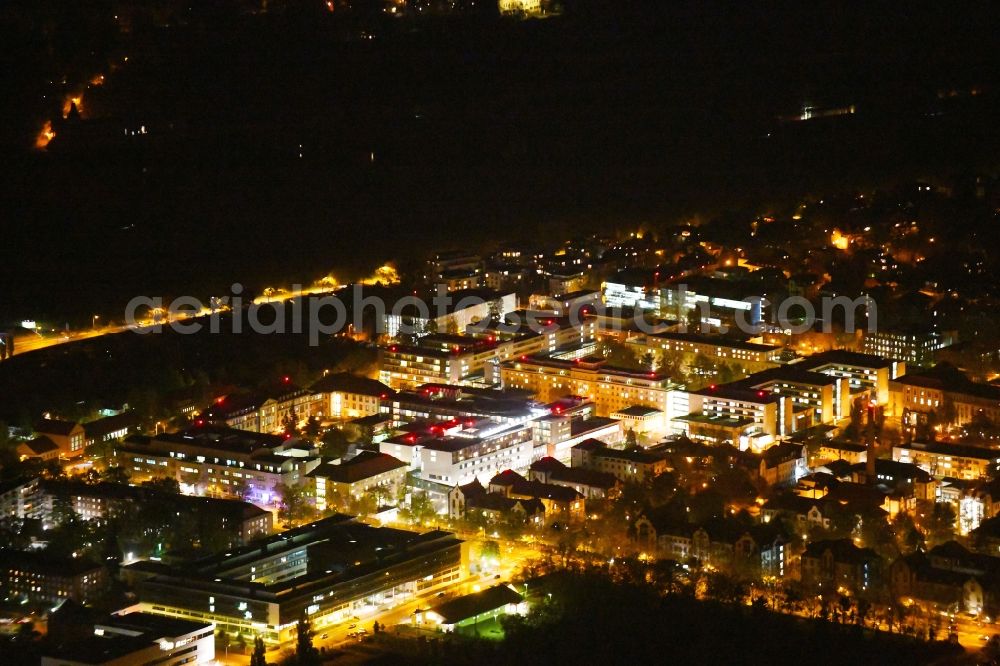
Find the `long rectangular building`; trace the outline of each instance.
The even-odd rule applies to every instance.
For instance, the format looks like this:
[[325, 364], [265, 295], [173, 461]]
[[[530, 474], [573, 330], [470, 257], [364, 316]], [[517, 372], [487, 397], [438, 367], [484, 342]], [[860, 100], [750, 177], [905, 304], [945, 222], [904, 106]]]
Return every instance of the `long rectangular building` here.
[[654, 372], [639, 372], [610, 366], [603, 358], [587, 357], [568, 361], [545, 356], [526, 356], [501, 365], [502, 387], [531, 391], [539, 401], [548, 403], [569, 395], [581, 396], [593, 401], [597, 416], [608, 416], [632, 406], [651, 407], [665, 413], [668, 420], [672, 417], [671, 393], [680, 390], [681, 386], [670, 381], [668, 376]]
[[162, 478], [177, 479], [183, 493], [246, 500], [265, 508], [276, 503], [275, 489], [278, 485], [295, 486], [301, 483], [305, 475], [320, 463], [320, 458], [312, 453], [311, 444], [301, 449], [297, 440], [235, 429], [204, 425], [173, 433], [163, 433], [153, 437], [131, 436], [116, 451], [117, 460], [129, 473], [133, 483]]
[[782, 350], [780, 346], [746, 340], [736, 340], [719, 336], [667, 331], [659, 333], [641, 334], [627, 341], [637, 352], [639, 356], [648, 353], [658, 357], [663, 354], [678, 354], [691, 359], [699, 355], [705, 356], [715, 362], [735, 364], [741, 366], [748, 372], [755, 372], [773, 367], [777, 364]]
[[906, 367], [904, 362], [880, 356], [840, 350], [833, 350], [809, 356], [796, 364], [798, 368], [837, 377], [846, 377], [849, 381], [849, 386], [852, 392], [865, 390], [870, 392], [872, 398], [880, 405], [887, 405], [890, 401], [890, 381], [906, 373]]
[[447, 486], [462, 485], [477, 479], [488, 480], [497, 473], [507, 469], [525, 469], [531, 464], [533, 451], [532, 428], [526, 423], [509, 425], [488, 419], [472, 419], [464, 421], [456, 419], [443, 422], [421, 422], [406, 425], [400, 433], [380, 443], [380, 452], [407, 462], [418, 477]]
[[1000, 451], [981, 447], [941, 442], [912, 442], [908, 444], [893, 447], [893, 460], [917, 465], [936, 477], [951, 477], [961, 479], [973, 480], [993, 478], [1000, 469]]
[[596, 323], [591, 320], [584, 321], [578, 326], [573, 326], [570, 318], [519, 311], [521, 318], [516, 327], [507, 324], [497, 323], [476, 327], [482, 329], [471, 335], [432, 334], [419, 338], [415, 344], [392, 343], [383, 347], [380, 380], [394, 389], [406, 389], [429, 383], [462, 384], [489, 386], [499, 383], [499, 377], [494, 369], [495, 364], [525, 355], [555, 352], [560, 349], [585, 345], [594, 341]]
[[438, 530], [420, 533], [363, 524], [346, 515], [337, 514], [246, 547], [180, 567], [129, 565], [134, 574], [140, 610], [160, 615], [213, 622], [225, 631], [262, 635], [268, 643], [284, 643], [294, 639], [297, 622], [304, 612], [316, 630], [356, 617], [364, 618], [460, 580], [468, 564], [461, 541], [451, 533]]

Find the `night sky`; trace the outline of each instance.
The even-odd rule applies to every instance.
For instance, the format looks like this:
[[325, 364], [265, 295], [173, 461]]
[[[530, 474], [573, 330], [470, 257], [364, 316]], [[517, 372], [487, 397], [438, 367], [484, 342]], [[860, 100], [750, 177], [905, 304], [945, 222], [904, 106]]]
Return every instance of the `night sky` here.
[[[333, 15], [311, 2], [292, 2], [268, 15], [250, 14], [242, 2], [196, 13], [161, 8], [155, 20], [138, 10], [124, 31], [113, 2], [76, 7], [13, 1], [0, 10], [0, 33], [10, 94], [2, 101], [4, 174], [0, 194], [3, 241], [0, 245], [0, 322], [30, 317], [76, 321], [94, 311], [115, 312], [135, 293], [221, 292], [236, 280], [255, 287], [334, 273], [359, 275], [386, 259], [406, 260], [464, 239], [475, 242], [564, 238], [590, 231], [646, 225], [662, 228], [729, 210], [757, 212], [786, 208], [810, 193], [887, 185], [910, 177], [951, 177], [996, 165], [996, 12], [987, 2], [921, 11], [909, 7], [845, 8], [834, 2], [784, 7], [767, 3], [566, 2], [563, 17], [521, 22], [461, 14], [391, 21], [359, 10]], [[805, 124], [779, 121], [809, 105], [821, 109], [854, 104], [855, 115]], [[64, 101], [83, 89], [81, 121], [62, 120]], [[32, 147], [46, 119], [53, 120], [56, 137], [43, 151]]]

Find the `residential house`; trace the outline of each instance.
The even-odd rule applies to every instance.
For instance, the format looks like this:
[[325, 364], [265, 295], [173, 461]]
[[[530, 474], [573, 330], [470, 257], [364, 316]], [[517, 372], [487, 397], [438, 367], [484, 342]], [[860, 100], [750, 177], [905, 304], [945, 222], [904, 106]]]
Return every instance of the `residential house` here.
[[811, 541], [801, 556], [801, 581], [808, 586], [836, 589], [845, 588], [856, 593], [869, 590], [880, 582], [881, 576], [881, 559], [873, 550], [855, 545], [852, 540], [844, 539]]

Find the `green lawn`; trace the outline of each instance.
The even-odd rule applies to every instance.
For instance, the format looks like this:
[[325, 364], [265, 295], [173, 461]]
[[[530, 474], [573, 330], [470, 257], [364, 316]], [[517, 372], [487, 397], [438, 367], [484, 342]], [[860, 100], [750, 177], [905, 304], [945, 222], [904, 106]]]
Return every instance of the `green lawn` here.
[[504, 636], [503, 631], [498, 619], [486, 619], [474, 624], [456, 627], [455, 632], [461, 635], [475, 636], [477, 635], [481, 638], [499, 640]]

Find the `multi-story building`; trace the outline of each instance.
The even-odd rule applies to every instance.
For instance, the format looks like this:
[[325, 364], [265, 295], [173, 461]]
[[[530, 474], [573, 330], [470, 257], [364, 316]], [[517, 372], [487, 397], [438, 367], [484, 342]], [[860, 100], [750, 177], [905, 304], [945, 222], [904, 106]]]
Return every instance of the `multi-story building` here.
[[206, 422], [252, 432], [267, 433], [282, 432], [288, 419], [298, 422], [318, 412], [321, 407], [321, 402], [317, 394], [293, 385], [287, 376], [283, 381], [271, 389], [256, 393], [242, 393], [220, 396], [207, 408], [201, 412], [200, 419]]
[[769, 448], [762, 453], [758, 473], [758, 478], [769, 486], [793, 484], [807, 473], [805, 447], [801, 444], [793, 442], [783, 442]]
[[389, 400], [395, 392], [386, 385], [376, 380], [346, 372], [332, 374], [322, 378], [309, 388], [312, 393], [319, 396], [321, 406], [317, 414], [334, 419], [353, 419], [378, 414], [384, 401]]
[[903, 417], [904, 426], [914, 426], [933, 412], [941, 423], [962, 425], [968, 423], [979, 415], [994, 423], [1000, 422], [1000, 385], [975, 383], [954, 366], [940, 364], [933, 369], [917, 373], [908, 373], [892, 381], [890, 387], [893, 413]]
[[640, 334], [628, 340], [628, 344], [632, 347], [638, 356], [651, 353], [655, 360], [666, 354], [677, 354], [690, 362], [700, 355], [714, 362], [739, 365], [747, 372], [756, 372], [774, 367], [778, 363], [782, 350], [781, 346], [765, 344], [758, 339], [742, 340], [704, 334], [666, 331], [657, 333]]
[[1000, 469], [1000, 451], [986, 448], [952, 443], [916, 442], [893, 447], [893, 460], [917, 465], [937, 478], [948, 477], [973, 480], [993, 478]]
[[354, 521], [350, 516], [336, 515], [286, 532], [262, 542], [177, 567], [162, 566], [150, 571], [141, 562], [125, 568], [126, 573], [135, 568], [136, 588], [140, 610], [154, 614], [215, 623], [221, 630], [261, 636], [269, 643], [284, 643], [294, 638], [298, 619], [306, 613], [315, 631], [355, 616], [364, 617], [426, 595], [460, 579], [468, 567], [461, 541], [451, 533], [438, 530], [422, 533], [375, 527]]
[[507, 293], [496, 292], [486, 289], [473, 289], [447, 292], [447, 301], [431, 296], [424, 297], [422, 303], [425, 307], [418, 307], [416, 302], [397, 304], [384, 315], [381, 330], [388, 338], [395, 338], [401, 333], [419, 336], [431, 333], [458, 333], [464, 331], [471, 325], [483, 320], [502, 319], [517, 308], [517, 298], [513, 292]]
[[494, 322], [474, 327], [472, 335], [432, 334], [421, 337], [413, 346], [394, 343], [384, 346], [382, 356], [381, 381], [395, 388], [410, 388], [429, 383], [485, 385], [497, 385], [501, 379], [496, 364], [527, 355], [550, 353], [569, 348], [577, 348], [594, 342], [596, 322], [584, 321], [575, 327], [570, 318], [521, 310], [509, 315], [518, 318], [508, 323]]
[[549, 520], [574, 521], [582, 520], [586, 517], [584, 496], [571, 486], [551, 484], [536, 480], [529, 480], [520, 474], [509, 469], [494, 476], [489, 482], [488, 489], [491, 494], [497, 494], [509, 499], [534, 500], [540, 501], [544, 508], [544, 517]]
[[546, 409], [527, 399], [531, 395], [526, 392], [490, 389], [444, 384], [427, 384], [413, 391], [399, 391], [382, 405], [382, 413], [395, 424], [423, 420], [462, 420], [481, 418], [490, 418], [503, 423], [525, 423], [547, 413]]
[[602, 290], [605, 304], [610, 307], [617, 308], [625, 307], [638, 309], [660, 311], [662, 305], [659, 289], [656, 285], [659, 276], [653, 271], [641, 269], [628, 269], [620, 272], [603, 283]]
[[81, 558], [52, 558], [44, 554], [8, 550], [0, 552], [0, 584], [7, 599], [15, 604], [22, 602], [37, 604], [55, 605], [68, 598], [81, 604], [95, 599], [106, 591], [107, 570], [103, 565], [94, 563]]
[[475, 272], [481, 270], [483, 263], [482, 256], [460, 250], [448, 250], [436, 253], [427, 263], [427, 273], [426, 278], [428, 282], [434, 281], [447, 271], [454, 271], [461, 270]]
[[878, 405], [887, 405], [890, 401], [890, 381], [906, 373], [905, 362], [890, 359], [885, 357], [839, 350], [833, 350], [809, 356], [796, 364], [798, 368], [836, 377], [846, 377], [849, 381], [849, 386], [852, 393], [868, 392]]
[[624, 483], [642, 483], [668, 470], [667, 456], [658, 452], [638, 449], [628, 450], [611, 448], [601, 441], [591, 439], [572, 447], [571, 466], [611, 474]]
[[337, 464], [329, 462], [321, 464], [306, 475], [312, 482], [310, 490], [313, 495], [317, 510], [324, 511], [329, 507], [345, 505], [377, 490], [383, 493], [386, 498], [394, 498], [405, 483], [406, 476], [409, 465], [405, 462], [386, 454], [369, 451], [362, 451], [352, 458]]
[[764, 319], [765, 300], [759, 293], [755, 293], [755, 286], [736, 280], [708, 277], [690, 276], [672, 282], [659, 288], [660, 310], [663, 315], [682, 320], [688, 312], [695, 312], [701, 325], [719, 327], [725, 324], [730, 325], [734, 323], [749, 326], [758, 326]]
[[502, 387], [530, 391], [540, 402], [551, 402], [561, 397], [571, 395], [580, 396], [593, 401], [597, 416], [606, 416], [635, 405], [654, 408], [663, 412], [668, 420], [672, 417], [670, 393], [681, 390], [681, 386], [671, 382], [668, 376], [654, 372], [640, 372], [613, 367], [600, 357], [586, 357], [568, 361], [545, 356], [528, 356], [501, 364]]
[[617, 496], [621, 483], [613, 474], [580, 467], [570, 467], [552, 457], [546, 457], [532, 463], [529, 470], [529, 478], [547, 484], [565, 486], [575, 490], [586, 499], [605, 499]]
[[618, 419], [594, 416], [594, 403], [571, 395], [545, 406], [547, 411], [532, 422], [534, 449], [532, 459], [537, 460], [546, 457], [554, 458], [564, 463], [569, 463], [573, 446], [589, 439], [596, 439], [611, 445], [620, 443], [623, 436], [622, 422]]
[[812, 423], [817, 424], [830, 424], [850, 416], [852, 394], [848, 378], [835, 376], [802, 369], [795, 366], [783, 366], [753, 374], [728, 386], [742, 386], [752, 390], [769, 392], [777, 395], [791, 396], [794, 409], [809, 408], [812, 414]]
[[601, 292], [589, 290], [576, 290], [567, 292], [559, 291], [551, 292], [556, 295], [535, 294], [530, 297], [529, 304], [533, 310], [552, 313], [561, 316], [568, 316], [574, 312], [581, 314], [588, 311], [596, 311], [601, 305]]
[[691, 439], [712, 443], [728, 443], [743, 450], [761, 451], [774, 443], [778, 438], [786, 436], [812, 423], [813, 408], [808, 405], [795, 406], [792, 396], [761, 389], [755, 389], [739, 384], [715, 385], [689, 394], [690, 413], [674, 419], [686, 426], [686, 433]]
[[475, 289], [477, 289], [483, 286], [484, 277], [481, 269], [460, 269], [449, 269], [441, 272], [437, 277], [435, 281], [436, 285], [444, 285], [448, 292], [454, 292]]
[[242, 545], [262, 536], [270, 535], [273, 528], [273, 513], [241, 500], [180, 495], [153, 488], [112, 483], [89, 484], [77, 481], [43, 481], [35, 486], [35, 494], [17, 517], [39, 519], [46, 528], [54, 524], [54, 510], [57, 500], [66, 500], [75, 513], [83, 520], [106, 520], [115, 516], [125, 515], [130, 511], [140, 511], [149, 506], [170, 507], [190, 521], [202, 521], [226, 537], [230, 545]]
[[82, 630], [64, 634], [49, 625], [49, 641], [41, 660], [41, 666], [87, 666], [98, 664], [109, 666], [132, 666], [145, 665], [180, 666], [184, 664], [215, 664], [215, 628], [213, 623], [171, 618], [144, 613], [131, 613], [107, 616], [88, 623]]
[[19, 477], [0, 483], [0, 521], [12, 519], [21, 519], [34, 516], [36, 511], [34, 506], [39, 498], [38, 490], [41, 483], [40, 478]]
[[477, 420], [418, 423], [410, 424], [399, 434], [380, 443], [380, 452], [405, 461], [420, 478], [448, 486], [463, 485], [477, 478], [481, 481], [486, 481], [505, 469], [524, 470], [531, 464], [533, 449], [531, 428], [527, 423], [513, 424], [498, 423], [490, 419]]
[[279, 486], [297, 486], [320, 461], [308, 444], [304, 449], [299, 440], [216, 426], [199, 426], [175, 433], [163, 433], [152, 437], [131, 435], [116, 451], [118, 462], [129, 472], [132, 483], [159, 478], [177, 479], [182, 493], [242, 499], [264, 507], [273, 506], [278, 500], [275, 489]]
[[833, 588], [843, 587], [856, 593], [869, 590], [881, 580], [881, 558], [871, 549], [858, 547], [849, 539], [825, 540], [809, 542], [801, 556], [801, 581], [808, 586], [819, 586]]
[[781, 577], [785, 574], [787, 540], [774, 525], [757, 525], [747, 526], [732, 518], [722, 518], [712, 519], [702, 524], [679, 522], [655, 514], [639, 516], [635, 524], [636, 539], [639, 543], [648, 547], [661, 556], [679, 562], [685, 562], [693, 558], [706, 565], [725, 570], [740, 573], [759, 573], [765, 576]]
[[866, 353], [897, 359], [914, 366], [930, 366], [934, 364], [936, 352], [955, 343], [958, 335], [953, 331], [940, 331], [932, 329], [911, 329], [909, 330], [880, 330], [867, 333], [864, 338], [863, 346]]
[[115, 414], [82, 424], [85, 432], [86, 445], [118, 441], [135, 431], [139, 423], [139, 417], [132, 411], [126, 411], [119, 414]]

